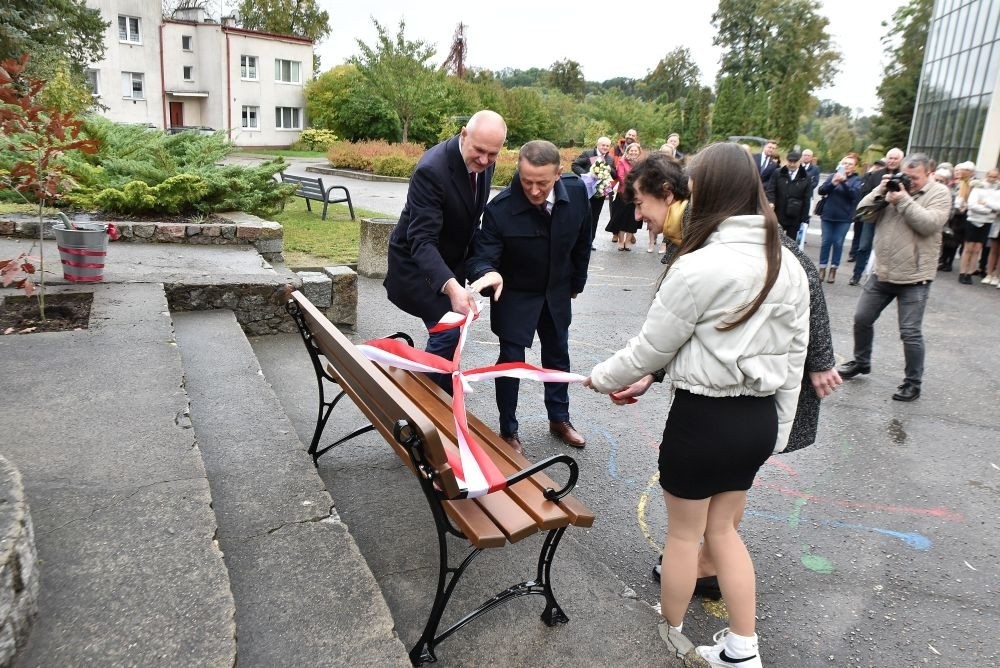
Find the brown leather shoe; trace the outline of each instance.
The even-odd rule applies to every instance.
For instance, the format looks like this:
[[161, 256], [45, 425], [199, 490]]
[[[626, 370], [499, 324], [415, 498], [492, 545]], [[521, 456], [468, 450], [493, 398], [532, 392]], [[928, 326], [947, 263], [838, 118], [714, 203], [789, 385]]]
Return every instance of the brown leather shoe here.
[[504, 440], [512, 449], [515, 453], [519, 454], [523, 454], [523, 448], [521, 442], [517, 433], [510, 436], [501, 436], [502, 440]]
[[586, 440], [573, 426], [569, 421], [550, 421], [550, 433], [557, 436], [562, 442], [572, 447], [583, 448], [586, 444]]

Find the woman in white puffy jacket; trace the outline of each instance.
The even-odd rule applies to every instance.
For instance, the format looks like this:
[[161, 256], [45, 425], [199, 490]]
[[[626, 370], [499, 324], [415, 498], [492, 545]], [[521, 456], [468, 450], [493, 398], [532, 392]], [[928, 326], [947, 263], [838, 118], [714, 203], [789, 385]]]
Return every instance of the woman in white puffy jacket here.
[[[712, 666], [761, 666], [755, 630], [756, 596], [753, 563], [735, 527], [744, 510], [746, 495], [760, 466], [772, 453], [784, 449], [795, 412], [808, 339], [809, 299], [807, 277], [795, 257], [781, 246], [778, 223], [767, 201], [753, 158], [736, 143], [709, 145], [692, 158], [689, 169], [691, 222], [677, 255], [663, 277], [642, 329], [622, 350], [594, 368], [584, 385], [609, 395], [662, 368], [675, 389], [659, 453], [660, 480], [669, 516], [661, 579], [662, 613], [668, 626], [664, 638], [679, 632], [695, 585], [699, 545], [703, 538], [717, 564], [719, 584], [729, 612], [730, 628], [714, 645], [696, 648]], [[638, 164], [627, 178], [626, 195], [634, 202], [637, 216], [652, 226], [662, 225], [680, 174], [665, 174]]]

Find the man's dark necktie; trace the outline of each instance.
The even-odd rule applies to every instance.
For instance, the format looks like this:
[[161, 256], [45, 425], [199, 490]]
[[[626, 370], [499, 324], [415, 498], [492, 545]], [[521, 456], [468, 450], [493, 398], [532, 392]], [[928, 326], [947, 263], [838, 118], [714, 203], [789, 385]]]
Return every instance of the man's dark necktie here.
[[478, 200], [477, 186], [476, 188], [477, 178], [476, 173], [472, 172], [469, 172], [469, 181], [473, 196], [474, 203]]

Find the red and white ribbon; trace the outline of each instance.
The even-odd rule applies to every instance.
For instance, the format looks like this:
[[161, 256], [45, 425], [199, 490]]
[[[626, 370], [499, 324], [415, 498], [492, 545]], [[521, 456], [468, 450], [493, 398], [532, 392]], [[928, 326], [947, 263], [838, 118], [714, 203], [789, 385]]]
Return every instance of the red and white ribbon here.
[[448, 463], [461, 486], [466, 489], [470, 499], [506, 488], [506, 479], [472, 435], [468, 427], [464, 393], [473, 391], [469, 382], [507, 377], [547, 382], [580, 383], [586, 378], [579, 374], [541, 368], [525, 363], [511, 362], [482, 367], [463, 372], [460, 368], [461, 356], [472, 322], [480, 316], [478, 312], [465, 315], [449, 312], [429, 331], [433, 333], [461, 327], [453, 361], [415, 348], [397, 339], [376, 339], [357, 346], [364, 356], [378, 363], [410, 371], [451, 374], [453, 382], [452, 411], [454, 416], [459, 452], [458, 458], [446, 448]]

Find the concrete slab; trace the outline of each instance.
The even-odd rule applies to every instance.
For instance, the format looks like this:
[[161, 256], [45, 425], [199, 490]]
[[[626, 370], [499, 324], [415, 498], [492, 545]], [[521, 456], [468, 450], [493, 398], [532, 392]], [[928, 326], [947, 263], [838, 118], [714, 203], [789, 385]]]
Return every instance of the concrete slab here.
[[216, 526], [204, 468], [187, 419], [187, 398], [181, 383], [182, 370], [161, 285], [99, 285], [90, 287], [95, 294], [91, 329], [85, 331], [0, 337], [0, 351], [5, 377], [15, 380], [16, 391], [6, 393], [0, 423], [6, 456], [21, 470], [34, 521], [41, 576], [38, 616], [19, 664], [27, 666], [76, 665], [132, 666], [233, 665], [236, 650], [233, 600], [221, 554], [214, 541]]
[[229, 310], [173, 314], [177, 336], [185, 367], [185, 385], [191, 399], [191, 419], [205, 463], [219, 526], [218, 538], [232, 580], [240, 664], [249, 666], [362, 664], [376, 666], [409, 665], [404, 649], [395, 633], [393, 621], [372, 574], [349, 534], [332, 509], [332, 501], [296, 433], [263, 375], [243, 332]]

